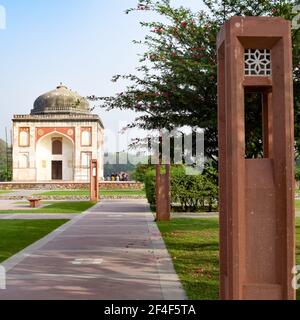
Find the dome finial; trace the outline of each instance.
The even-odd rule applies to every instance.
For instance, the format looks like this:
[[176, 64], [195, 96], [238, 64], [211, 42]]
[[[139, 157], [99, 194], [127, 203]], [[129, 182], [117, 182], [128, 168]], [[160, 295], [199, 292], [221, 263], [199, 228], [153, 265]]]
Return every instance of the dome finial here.
[[64, 88], [67, 89], [67, 88], [64, 84], [63, 86], [63, 82], [59, 82], [61, 83], [57, 86], [57, 90], [58, 89]]

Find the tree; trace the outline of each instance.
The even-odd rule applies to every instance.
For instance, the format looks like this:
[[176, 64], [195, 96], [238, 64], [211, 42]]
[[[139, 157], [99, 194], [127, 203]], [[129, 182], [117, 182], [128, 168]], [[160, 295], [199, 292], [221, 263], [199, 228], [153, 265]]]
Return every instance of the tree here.
[[149, 169], [153, 169], [154, 171], [155, 167], [153, 165], [147, 164], [138, 164], [133, 172], [132, 177], [133, 180], [144, 183], [146, 174]]
[[10, 146], [7, 146], [7, 143], [1, 139], [0, 140], [0, 181], [11, 181], [12, 177], [12, 166], [11, 155], [8, 154], [8, 148], [11, 149]]
[[[143, 42], [136, 42], [146, 47], [146, 51], [140, 60], [140, 65], [137, 69], [137, 74], [121, 75], [116, 75], [112, 81], [123, 79], [129, 80], [131, 84], [124, 91], [113, 97], [89, 97], [92, 101], [101, 100], [101, 107], [108, 109], [135, 110], [139, 115], [129, 127], [139, 127], [145, 129], [171, 129], [183, 126], [200, 127], [205, 129], [205, 150], [206, 156], [216, 163], [217, 159], [217, 74], [216, 37], [222, 23], [232, 15], [270, 15], [281, 16], [292, 19], [292, 8], [298, 1], [287, 1], [211, 0], [203, 0], [211, 14], [202, 11], [195, 13], [185, 7], [175, 8], [171, 7], [170, 0], [139, 0], [136, 8], [128, 9], [126, 13], [134, 11], [153, 11], [162, 16], [168, 22], [140, 22], [143, 27], [149, 28], [150, 32]], [[247, 144], [247, 157], [253, 157], [262, 153], [261, 129], [258, 108], [252, 108], [252, 112], [246, 115], [253, 125], [246, 128]], [[299, 120], [300, 89], [299, 85], [300, 59], [299, 55], [294, 54], [294, 65], [296, 136], [299, 136]], [[246, 97], [246, 105], [258, 106], [259, 95]], [[293, 32], [294, 48], [295, 54], [299, 48], [299, 29]], [[296, 147], [299, 149], [299, 139]]]

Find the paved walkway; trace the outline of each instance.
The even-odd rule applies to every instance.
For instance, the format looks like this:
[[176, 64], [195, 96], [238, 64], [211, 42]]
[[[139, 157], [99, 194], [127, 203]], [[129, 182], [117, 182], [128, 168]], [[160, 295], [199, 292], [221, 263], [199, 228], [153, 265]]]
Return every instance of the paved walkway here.
[[91, 209], [87, 212], [78, 216], [52, 233], [2, 264], [7, 269], [7, 290], [0, 290], [0, 300], [13, 299], [23, 299], [27, 300], [36, 299], [129, 299], [142, 300], [149, 299], [153, 300], [162, 299], [185, 299], [185, 295], [156, 225], [153, 221], [153, 216], [145, 201], [136, 200], [132, 201], [105, 201]]

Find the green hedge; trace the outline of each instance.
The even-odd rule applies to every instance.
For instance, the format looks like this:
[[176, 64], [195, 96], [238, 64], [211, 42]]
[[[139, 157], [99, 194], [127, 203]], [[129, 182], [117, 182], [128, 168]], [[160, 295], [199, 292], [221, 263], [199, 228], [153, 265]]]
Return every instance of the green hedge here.
[[191, 175], [179, 174], [171, 177], [171, 181], [172, 203], [177, 203], [180, 205], [180, 209], [185, 212], [190, 211], [206, 210], [210, 212], [214, 209], [212, 208], [217, 205], [218, 189], [216, 185], [207, 178], [209, 177], [202, 175]]
[[295, 179], [296, 181], [300, 181], [300, 167], [298, 166], [296, 166], [295, 171]]
[[146, 196], [150, 205], [152, 206], [155, 205], [156, 201], [155, 186], [155, 171], [152, 169], [147, 172], [146, 173], [144, 179]]
[[133, 180], [140, 182], [144, 182], [145, 180], [146, 175], [148, 171], [156, 169], [154, 165], [144, 164], [138, 164], [135, 168], [131, 176]]
[[[145, 173], [144, 179], [146, 196], [150, 205], [154, 205], [154, 207], [156, 202], [155, 185], [156, 171], [154, 166], [148, 168], [148, 169]], [[185, 170], [183, 166], [181, 165], [171, 166], [171, 175], [172, 177], [179, 174], [184, 174]], [[164, 168], [162, 165], [161, 172], [164, 173]]]
[[[218, 189], [216, 181], [206, 174], [198, 175], [186, 175], [184, 168], [181, 167], [177, 168], [171, 168], [171, 190], [172, 202], [176, 209], [184, 212], [204, 210], [211, 211], [217, 206], [218, 194]], [[145, 176], [145, 188], [148, 201], [150, 205], [155, 206], [155, 170], [149, 170]]]

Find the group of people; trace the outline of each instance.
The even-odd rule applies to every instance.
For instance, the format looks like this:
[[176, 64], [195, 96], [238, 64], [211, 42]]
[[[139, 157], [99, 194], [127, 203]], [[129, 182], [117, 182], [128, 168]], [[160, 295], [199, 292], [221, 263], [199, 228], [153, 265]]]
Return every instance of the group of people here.
[[119, 182], [120, 181], [129, 181], [129, 176], [128, 174], [124, 172], [121, 172], [117, 174], [114, 173], [107, 177], [106, 180], [107, 181]]

